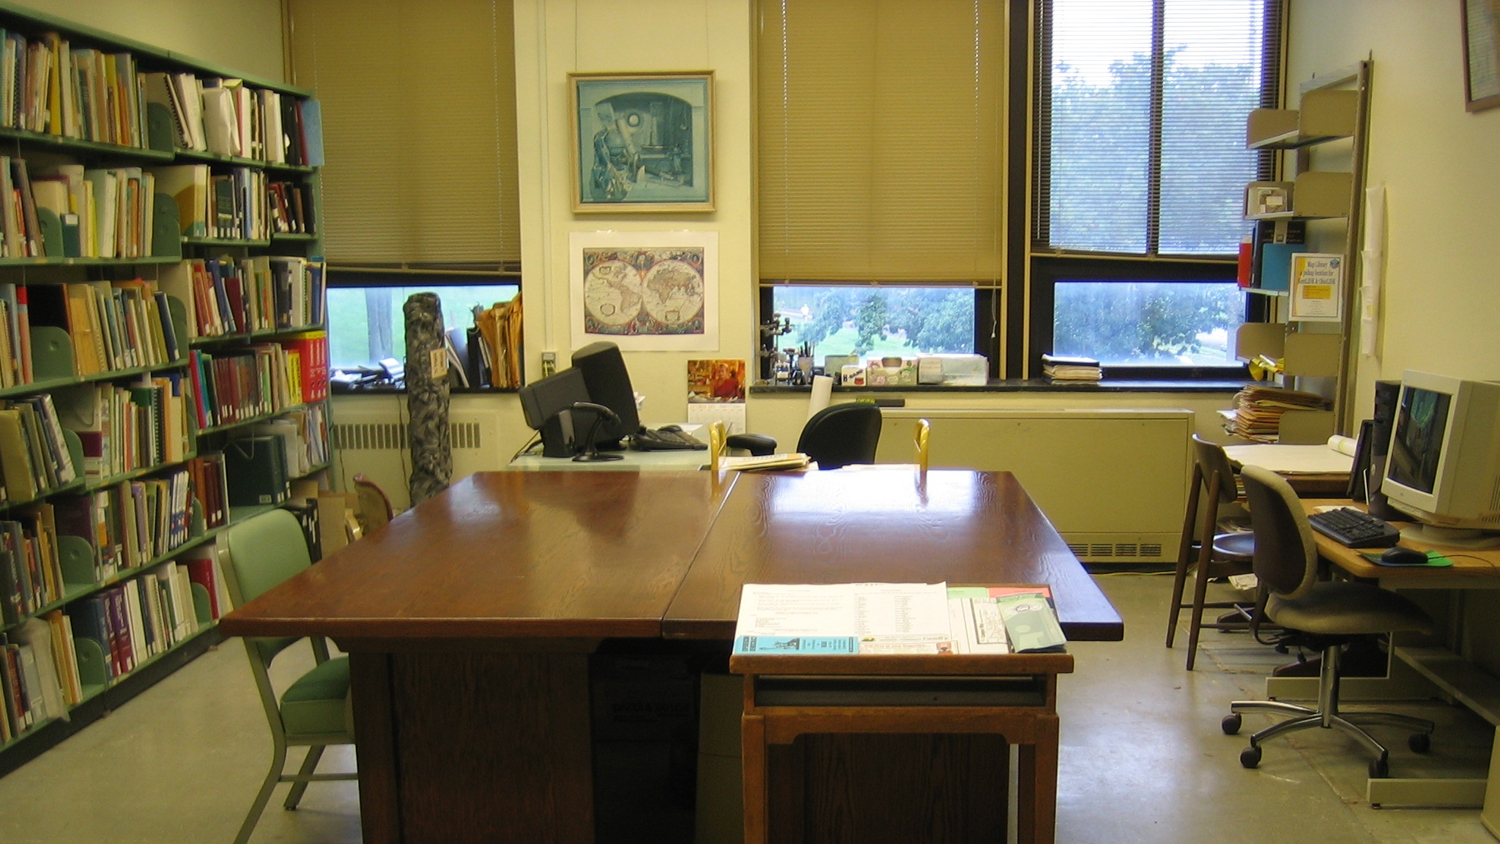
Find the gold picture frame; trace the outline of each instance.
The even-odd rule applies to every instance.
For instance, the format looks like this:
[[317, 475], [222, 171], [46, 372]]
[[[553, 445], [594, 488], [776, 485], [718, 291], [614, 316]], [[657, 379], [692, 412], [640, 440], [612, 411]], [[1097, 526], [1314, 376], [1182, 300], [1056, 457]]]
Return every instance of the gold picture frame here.
[[713, 159], [713, 71], [633, 73], [569, 73], [571, 100], [573, 211], [580, 213], [660, 212], [709, 212], [714, 210]]

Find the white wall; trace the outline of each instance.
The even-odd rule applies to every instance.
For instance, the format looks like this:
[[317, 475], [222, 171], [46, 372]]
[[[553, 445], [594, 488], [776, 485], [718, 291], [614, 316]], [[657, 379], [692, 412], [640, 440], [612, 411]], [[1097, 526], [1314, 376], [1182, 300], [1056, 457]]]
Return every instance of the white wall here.
[[1460, 3], [1455, 0], [1292, 0], [1289, 80], [1293, 82], [1367, 58], [1373, 59], [1367, 184], [1386, 185], [1388, 224], [1382, 318], [1376, 355], [1362, 357], [1358, 364], [1354, 410], [1356, 418], [1370, 417], [1375, 379], [1398, 379], [1403, 369], [1420, 369], [1466, 377], [1500, 379], [1500, 344], [1495, 340], [1500, 307], [1500, 173], [1496, 153], [1500, 148], [1500, 108], [1471, 114], [1465, 111]]
[[254, 77], [277, 82], [284, 81], [280, 0], [18, 0], [18, 5], [199, 60]]

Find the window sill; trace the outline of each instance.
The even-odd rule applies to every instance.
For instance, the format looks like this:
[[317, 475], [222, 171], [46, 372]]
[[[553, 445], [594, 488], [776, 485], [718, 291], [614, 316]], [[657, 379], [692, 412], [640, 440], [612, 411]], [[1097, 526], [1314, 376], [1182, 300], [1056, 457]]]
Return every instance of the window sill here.
[[[999, 393], [1012, 392], [1059, 393], [1233, 393], [1255, 382], [1247, 379], [1187, 380], [1114, 379], [1106, 378], [1098, 382], [1052, 382], [1045, 379], [1024, 379], [992, 380], [982, 386], [954, 386], [936, 385], [893, 387], [851, 387], [835, 386], [832, 392], [873, 396], [894, 393], [928, 394], [933, 393]], [[812, 389], [807, 386], [756, 384], [749, 387], [749, 393], [763, 395], [809, 393]]]

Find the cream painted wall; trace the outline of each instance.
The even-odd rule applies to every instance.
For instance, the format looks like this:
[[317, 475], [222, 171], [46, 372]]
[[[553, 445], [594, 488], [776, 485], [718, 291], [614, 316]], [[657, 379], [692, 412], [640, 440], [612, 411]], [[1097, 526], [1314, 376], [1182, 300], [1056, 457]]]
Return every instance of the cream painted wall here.
[[18, 0], [17, 4], [116, 35], [175, 52], [200, 61], [270, 81], [284, 81], [280, 0], [44, 0]]
[[[751, 254], [750, 10], [748, 0], [515, 0], [517, 93], [521, 216], [526, 221], [522, 240], [527, 370], [539, 373], [542, 351], [556, 351], [564, 367], [573, 347], [570, 322], [569, 233], [576, 231], [714, 231], [719, 235], [718, 348], [699, 352], [634, 352], [627, 355], [633, 386], [647, 398], [641, 414], [646, 421], [681, 420], [686, 406], [686, 360], [697, 357], [748, 358], [753, 350], [753, 277]], [[572, 205], [569, 72], [713, 70], [715, 212], [704, 214], [573, 214]]]
[[1367, 183], [1386, 186], [1388, 224], [1382, 316], [1377, 355], [1359, 359], [1354, 409], [1357, 419], [1371, 416], [1375, 379], [1396, 379], [1408, 368], [1476, 378], [1500, 379], [1500, 343], [1496, 339], [1500, 308], [1500, 169], [1495, 160], [1500, 146], [1500, 108], [1471, 114], [1465, 111], [1460, 5], [1456, 0], [1292, 0], [1289, 79], [1295, 81], [1369, 57], [1373, 59]]

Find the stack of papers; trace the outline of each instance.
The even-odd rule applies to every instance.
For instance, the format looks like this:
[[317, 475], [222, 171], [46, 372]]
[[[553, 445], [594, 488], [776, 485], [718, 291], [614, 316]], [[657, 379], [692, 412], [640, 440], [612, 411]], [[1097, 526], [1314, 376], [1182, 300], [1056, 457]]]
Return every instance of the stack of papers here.
[[1061, 651], [1065, 641], [1046, 587], [948, 587], [944, 584], [859, 584], [803, 585], [746, 584], [743, 588], [734, 642], [734, 653], [827, 654], [995, 654]]
[[725, 470], [741, 471], [799, 469], [809, 466], [811, 461], [808, 455], [801, 453], [778, 453], [764, 456], [725, 456], [720, 458], [720, 469]]
[[1102, 371], [1099, 361], [1081, 357], [1067, 357], [1042, 354], [1044, 374], [1053, 381], [1099, 381], [1102, 377]]
[[1252, 385], [1244, 388], [1235, 396], [1235, 411], [1232, 418], [1226, 420], [1226, 430], [1233, 435], [1261, 442], [1275, 442], [1279, 436], [1280, 417], [1288, 410], [1319, 410], [1325, 408], [1325, 399], [1318, 394], [1261, 385]]

